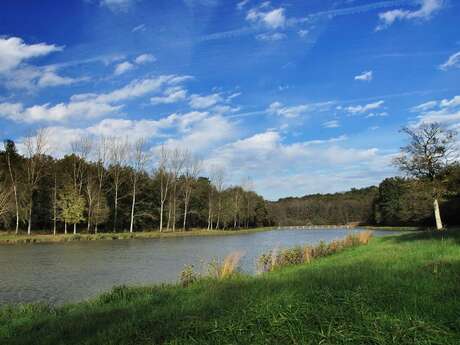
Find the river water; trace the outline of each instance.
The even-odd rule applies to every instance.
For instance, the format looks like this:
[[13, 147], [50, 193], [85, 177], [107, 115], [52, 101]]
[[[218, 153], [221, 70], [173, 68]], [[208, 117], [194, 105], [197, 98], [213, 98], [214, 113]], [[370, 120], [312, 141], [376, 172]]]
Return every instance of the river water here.
[[[79, 301], [93, 297], [118, 285], [139, 285], [178, 281], [179, 274], [186, 264], [193, 264], [198, 271], [203, 270], [212, 259], [221, 259], [232, 252], [238, 251], [244, 253], [240, 265], [242, 270], [252, 274], [256, 272], [256, 259], [263, 253], [274, 248], [282, 248], [305, 244], [316, 244], [323, 240], [327, 242], [345, 237], [351, 230], [341, 229], [290, 230], [285, 229], [245, 234], [223, 236], [183, 237], [157, 239], [107, 240], [44, 244], [0, 245], [0, 305], [30, 302], [44, 302], [50, 304], [59, 304]], [[375, 236], [389, 235], [389, 231], [374, 231]]]

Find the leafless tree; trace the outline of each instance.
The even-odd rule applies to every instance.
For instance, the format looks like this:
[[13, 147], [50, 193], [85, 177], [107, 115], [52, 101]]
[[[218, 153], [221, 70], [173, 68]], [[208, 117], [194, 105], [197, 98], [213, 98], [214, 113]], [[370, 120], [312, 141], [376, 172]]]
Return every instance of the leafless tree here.
[[172, 176], [168, 170], [170, 157], [170, 151], [163, 146], [162, 146], [159, 153], [159, 158], [157, 172], [159, 176], [160, 182], [160, 222], [159, 229], [161, 233], [163, 231], [163, 227], [164, 207], [169, 191], [172, 181]]
[[35, 135], [31, 135], [25, 138], [23, 144], [24, 144], [26, 160], [26, 183], [28, 195], [27, 215], [28, 229], [27, 231], [29, 236], [31, 234], [33, 203], [33, 197], [39, 182], [43, 176], [45, 161], [45, 155], [48, 149], [47, 137], [48, 133], [46, 129], [40, 129], [36, 131]]
[[[108, 155], [109, 157], [108, 140], [102, 135], [97, 142], [96, 151], [96, 172], [98, 184], [97, 193], [97, 198], [95, 208], [95, 214], [99, 215], [103, 207], [105, 209], [105, 205], [102, 207], [101, 201], [103, 200], [103, 185], [106, 177], [107, 169]], [[95, 223], [95, 233], [98, 233], [99, 217], [95, 217], [94, 221]]]
[[222, 215], [222, 199], [224, 190], [224, 186], [225, 172], [222, 168], [215, 168], [212, 174], [212, 182], [216, 189], [217, 197], [217, 212], [216, 229], [219, 229]]
[[403, 132], [409, 136], [410, 140], [408, 145], [401, 148], [401, 154], [394, 161], [401, 171], [422, 181], [427, 182], [431, 185], [433, 193], [433, 203], [436, 226], [439, 231], [443, 228], [438, 200], [441, 195], [441, 191], [439, 178], [445, 169], [454, 161], [458, 158], [458, 152], [456, 148], [456, 132], [446, 129], [438, 123], [421, 124], [416, 128], [403, 128]]
[[130, 223], [130, 232], [133, 233], [135, 210], [136, 200], [137, 184], [141, 174], [144, 170], [144, 169], [149, 157], [146, 151], [146, 140], [142, 138], [134, 143], [131, 147], [132, 152], [131, 156], [131, 160], [130, 164], [132, 169], [131, 175], [132, 189], [132, 201]]
[[178, 179], [182, 172], [184, 166], [185, 160], [185, 155], [183, 150], [176, 148], [171, 153], [170, 161], [170, 166], [169, 168], [172, 179], [171, 201], [172, 203], [172, 228], [173, 232], [175, 231], [177, 220], [176, 222], [177, 208], [177, 197]]
[[117, 228], [118, 204], [120, 197], [119, 193], [120, 187], [124, 182], [123, 169], [126, 165], [128, 150], [129, 146], [127, 140], [115, 137], [109, 139], [109, 154], [110, 166], [109, 173], [112, 177], [113, 181], [114, 193], [114, 210], [113, 231], [116, 232]]
[[[93, 146], [93, 139], [89, 136], [85, 136], [71, 143], [71, 147], [73, 155], [73, 180], [75, 192], [81, 195], [83, 191], [83, 184], [87, 173], [87, 160], [92, 150]], [[73, 224], [74, 228], [73, 231], [75, 235], [77, 232], [77, 224]]]
[[183, 188], [184, 198], [184, 204], [183, 227], [183, 231], [187, 230], [186, 229], [188, 212], [189, 212], [189, 206], [191, 195], [199, 174], [201, 170], [202, 162], [199, 158], [195, 157], [189, 152], [184, 152], [184, 184]]

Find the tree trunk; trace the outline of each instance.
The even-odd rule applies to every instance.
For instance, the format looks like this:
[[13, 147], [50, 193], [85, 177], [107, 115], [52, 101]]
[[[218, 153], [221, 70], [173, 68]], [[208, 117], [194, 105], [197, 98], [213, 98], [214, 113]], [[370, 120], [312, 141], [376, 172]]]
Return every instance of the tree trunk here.
[[160, 210], [160, 226], [159, 231], [162, 232], [163, 230], [163, 221], [164, 205], [164, 201], [161, 201]]
[[32, 196], [31, 199], [28, 212], [28, 229], [27, 231], [29, 236], [31, 235], [31, 231], [32, 215]]
[[130, 228], [130, 233], [134, 232], [133, 231], [134, 215], [135, 208], [136, 196], [136, 184], [134, 181], [133, 188], [133, 193], [132, 204], [131, 211]]
[[117, 228], [117, 220], [118, 202], [118, 187], [116, 184], [115, 188], [115, 192], [114, 209], [114, 217], [113, 232], [116, 232]]
[[68, 232], [67, 229], [67, 222], [65, 222], [64, 225], [64, 232], [66, 236]]
[[15, 204], [16, 218], [16, 225], [15, 234], [17, 235], [19, 232], [19, 207], [17, 193], [16, 185], [14, 185], [13, 188], [15, 200]]
[[188, 209], [188, 204], [189, 203], [185, 202], [184, 207], [184, 212], [183, 227], [183, 231], [187, 230], [186, 229], [186, 224]]
[[437, 230], [442, 230], [443, 228], [440, 211], [439, 204], [437, 199], [434, 199], [434, 204], [433, 202], [434, 209], [434, 213], [435, 217], [436, 225]]
[[77, 233], [77, 225], [75, 222], [73, 225], [73, 234], [76, 235]]

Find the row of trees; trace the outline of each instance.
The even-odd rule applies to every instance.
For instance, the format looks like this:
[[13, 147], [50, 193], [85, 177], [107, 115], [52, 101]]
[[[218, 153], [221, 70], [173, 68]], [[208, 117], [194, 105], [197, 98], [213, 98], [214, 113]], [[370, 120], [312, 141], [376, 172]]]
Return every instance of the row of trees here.
[[397, 177], [385, 179], [378, 187], [372, 187], [361, 189], [353, 189], [349, 192], [321, 195], [311, 195], [299, 198], [286, 198], [270, 205], [270, 209], [276, 223], [286, 225], [327, 224], [342, 224], [353, 223], [372, 224], [392, 226], [404, 225], [427, 226], [435, 225], [438, 230], [443, 228], [443, 217], [445, 223], [451, 225], [460, 224], [460, 177], [459, 152], [456, 139], [456, 132], [447, 129], [436, 123], [432, 123], [413, 128], [406, 128], [402, 130], [409, 138], [408, 144], [401, 148], [400, 154], [395, 158], [393, 163], [404, 173], [405, 177]]
[[47, 130], [39, 130], [36, 134], [25, 139], [22, 144], [23, 155], [19, 154], [13, 141], [7, 139], [4, 143], [4, 150], [0, 152], [0, 217], [3, 229], [14, 229], [17, 234], [24, 228], [30, 234], [33, 229], [50, 229], [56, 234], [61, 228], [65, 234], [71, 226], [74, 233], [83, 230], [90, 233], [101, 231], [139, 230], [154, 229], [176, 231], [179, 227], [183, 230], [193, 227], [216, 229], [236, 228], [270, 225], [270, 221], [263, 198], [253, 192], [249, 180], [241, 186], [226, 186], [224, 170], [213, 168], [209, 178], [202, 177], [202, 161], [186, 150], [162, 148], [153, 155], [143, 139], [132, 143], [117, 137], [93, 139], [87, 136], [71, 144], [72, 153], [58, 160], [49, 153]]

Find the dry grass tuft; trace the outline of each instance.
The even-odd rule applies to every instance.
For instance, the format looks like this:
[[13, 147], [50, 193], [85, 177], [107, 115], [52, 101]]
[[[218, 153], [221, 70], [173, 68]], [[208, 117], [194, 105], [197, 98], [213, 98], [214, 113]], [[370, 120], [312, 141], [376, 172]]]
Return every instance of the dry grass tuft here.
[[237, 273], [239, 267], [239, 263], [241, 259], [245, 254], [241, 252], [233, 252], [226, 256], [223, 262], [213, 261], [210, 265], [210, 269], [209, 269], [211, 276], [212, 276], [218, 279], [225, 279], [230, 277]]
[[344, 250], [345, 248], [368, 244], [372, 236], [372, 231], [364, 231], [356, 234], [351, 234], [340, 240], [333, 241], [328, 244], [324, 242], [320, 242], [320, 244], [314, 247], [308, 246], [302, 246], [281, 250], [275, 249], [259, 257], [258, 262], [258, 269], [263, 272], [272, 271], [279, 267], [312, 262], [314, 259], [327, 256]]

